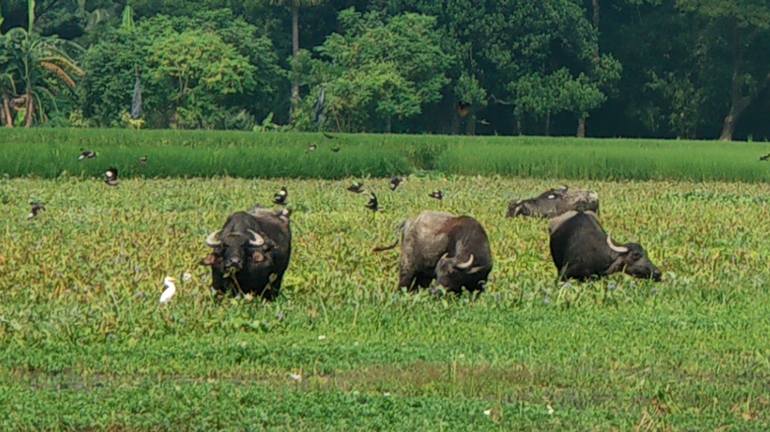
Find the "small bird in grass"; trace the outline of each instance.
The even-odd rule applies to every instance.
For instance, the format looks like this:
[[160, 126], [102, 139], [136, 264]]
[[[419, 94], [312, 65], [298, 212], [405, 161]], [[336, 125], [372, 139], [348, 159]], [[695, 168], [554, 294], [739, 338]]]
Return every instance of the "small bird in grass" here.
[[357, 181], [352, 183], [353, 184], [346, 189], [349, 191], [355, 193], [360, 193], [364, 192], [363, 183]]
[[146, 165], [146, 164], [148, 160], [148, 156], [144, 155], [139, 158], [139, 164], [142, 165]]
[[760, 157], [759, 160], [762, 161], [766, 161], [770, 160], [770, 153], [769, 153], [765, 155]]
[[171, 277], [164, 277], [164, 285], [166, 289], [163, 292], [160, 297], [160, 304], [164, 305], [170, 302], [176, 292], [176, 282], [175, 278]]
[[317, 150], [317, 144], [315, 143], [311, 143], [308, 148], [307, 151], [308, 152], [312, 152], [316, 150]]
[[397, 176], [393, 176], [390, 181], [389, 186], [391, 190], [391, 191], [395, 191], [399, 186], [402, 183], [403, 179]]
[[373, 192], [370, 192], [370, 198], [365, 207], [374, 212], [378, 212], [379, 208], [378, 200], [376, 196]]
[[337, 138], [325, 132], [322, 132], [323, 136], [328, 139], [334, 139]]
[[285, 205], [287, 201], [288, 197], [288, 192], [286, 188], [287, 187], [281, 187], [281, 188], [274, 196], [273, 202], [280, 205]]
[[443, 200], [443, 194], [441, 190], [434, 190], [429, 196], [432, 198], [439, 200]]
[[106, 171], [105, 172], [105, 176], [104, 181], [107, 185], [112, 186], [116, 186], [118, 183], [118, 172], [117, 168], [111, 167]]
[[45, 210], [45, 209], [44, 205], [38, 202], [32, 202], [31, 205], [32, 207], [27, 219], [32, 219], [36, 217], [41, 212]]
[[96, 157], [96, 153], [93, 151], [80, 149], [82, 150], [79, 156], [78, 155], [78, 160], [81, 161], [85, 159], [92, 159]]

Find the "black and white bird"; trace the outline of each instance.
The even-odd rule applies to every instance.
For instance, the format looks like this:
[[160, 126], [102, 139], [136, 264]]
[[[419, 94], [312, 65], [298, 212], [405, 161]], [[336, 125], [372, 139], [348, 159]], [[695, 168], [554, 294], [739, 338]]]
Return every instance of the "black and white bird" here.
[[355, 193], [360, 193], [364, 192], [364, 190], [363, 183], [356, 181], [352, 183], [353, 184], [346, 189], [349, 191]]
[[307, 152], [312, 152], [316, 150], [317, 150], [317, 144], [315, 143], [311, 143], [308, 147]]
[[379, 208], [378, 200], [376, 196], [373, 192], [370, 192], [370, 197], [366, 205], [365, 204], [366, 208], [367, 208], [373, 212], [378, 212]]
[[78, 160], [81, 161], [87, 159], [92, 159], [96, 157], [96, 153], [93, 151], [80, 149], [82, 150], [79, 156], [78, 155]]
[[434, 190], [429, 196], [432, 198], [439, 200], [443, 200], [443, 194], [441, 190]]
[[765, 155], [760, 157], [759, 160], [762, 161], [766, 161], [770, 160], [770, 153], [769, 153]]
[[117, 186], [119, 181], [118, 178], [118, 172], [117, 168], [111, 167], [106, 171], [105, 170], [104, 178], [104, 182], [109, 186]]
[[142, 165], [146, 165], [146, 164], [148, 161], [148, 156], [146, 155], [144, 155], [139, 158], [139, 164]]
[[31, 210], [28, 216], [28, 219], [32, 219], [38, 216], [39, 213], [45, 210], [45, 209], [44, 205], [38, 202], [32, 202], [31, 205]]
[[390, 180], [389, 186], [391, 190], [391, 191], [395, 191], [399, 186], [402, 183], [403, 179], [397, 176], [393, 176]]
[[274, 196], [273, 202], [280, 205], [285, 205], [287, 201], [288, 197], [288, 192], [286, 188], [287, 187], [281, 187], [281, 188]]

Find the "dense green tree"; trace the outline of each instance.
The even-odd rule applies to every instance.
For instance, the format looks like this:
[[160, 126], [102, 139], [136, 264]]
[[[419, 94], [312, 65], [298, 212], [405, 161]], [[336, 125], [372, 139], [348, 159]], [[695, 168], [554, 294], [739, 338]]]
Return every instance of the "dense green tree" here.
[[[31, 16], [35, 34], [78, 43], [88, 49], [81, 60], [77, 51], [65, 50], [87, 75], [77, 85], [76, 99], [68, 85], [49, 70], [34, 78], [45, 109], [32, 115], [37, 124], [54, 105], [64, 112], [53, 119], [58, 126], [72, 113], [100, 125], [120, 126], [128, 108], [137, 70], [143, 85], [144, 118], [150, 126], [245, 128], [266, 118], [300, 128], [317, 128], [319, 123], [341, 130], [505, 134], [514, 133], [723, 138], [770, 137], [770, 2], [758, 0], [337, 0], [5, 0], [0, 3], [0, 35], [14, 28], [29, 29]], [[0, 109], [2, 123], [18, 123], [25, 111], [25, 84], [7, 53], [0, 53], [0, 92], [9, 107]], [[180, 93], [179, 78], [169, 64], [189, 65], [195, 85]], [[415, 61], [401, 52], [418, 53], [439, 66], [413, 75]], [[432, 19], [427, 35], [421, 33], [422, 23], [403, 19], [411, 14]], [[210, 62], [207, 69], [185, 48], [197, 46]], [[133, 16], [133, 34], [122, 21]], [[415, 29], [395, 28], [400, 19]], [[210, 56], [213, 49], [221, 50], [222, 58]], [[205, 79], [212, 72], [217, 80]]]
[[31, 127], [36, 118], [40, 123], [47, 119], [47, 108], [51, 105], [55, 107], [56, 93], [60, 85], [75, 88], [75, 79], [83, 75], [83, 71], [68, 53], [66, 48], [78, 48], [74, 44], [63, 41], [53, 36], [46, 37], [22, 28], [14, 28], [0, 37], [0, 59], [5, 59], [0, 66], [0, 71], [6, 79], [3, 88], [3, 103], [6, 125], [10, 126], [19, 119], [11, 121], [13, 110], [23, 117], [24, 126]]
[[[300, 50], [299, 17], [300, 9], [311, 6], [316, 6], [323, 3], [323, 0], [269, 0], [273, 4], [287, 7], [291, 11], [292, 21], [291, 27], [292, 41], [292, 56], [295, 60]], [[299, 77], [292, 77], [291, 96], [291, 102], [292, 112], [296, 109], [300, 101], [299, 82]]]
[[[729, 108], [725, 116], [720, 136], [721, 140], [732, 140], [736, 126], [746, 110], [760, 93], [770, 84], [770, 52], [768, 52], [770, 36], [770, 4], [765, 0], [677, 0], [677, 5], [683, 10], [705, 17], [709, 26], [707, 30], [712, 37], [707, 40], [708, 48], [713, 53], [712, 61], [722, 64], [726, 63], [729, 68], [729, 77], [724, 84], [729, 90]], [[729, 58], [729, 63], [723, 62], [723, 58]]]
[[284, 73], [279, 67], [277, 57], [269, 40], [257, 34], [257, 29], [224, 10], [200, 13], [192, 17], [174, 17], [158, 16], [140, 21], [133, 30], [125, 28], [110, 32], [109, 36], [89, 49], [84, 61], [88, 70], [98, 72], [85, 78], [81, 95], [85, 115], [103, 125], [117, 125], [130, 104], [136, 67], [141, 71], [144, 88], [144, 110], [151, 126], [166, 127], [172, 124], [181, 127], [232, 128], [249, 128], [256, 118], [266, 117], [275, 101], [280, 81], [284, 79]]
[[307, 99], [304, 112], [306, 126], [322, 94], [327, 118], [335, 129], [356, 131], [369, 129], [391, 131], [393, 120], [402, 120], [420, 113], [424, 106], [438, 101], [441, 97], [441, 91], [450, 82], [444, 73], [448, 68], [452, 58], [441, 50], [434, 18], [410, 13], [385, 19], [378, 13], [361, 14], [352, 10], [346, 10], [339, 15], [342, 32], [331, 35], [318, 50], [321, 60], [316, 62], [314, 68], [315, 79], [313, 90]]

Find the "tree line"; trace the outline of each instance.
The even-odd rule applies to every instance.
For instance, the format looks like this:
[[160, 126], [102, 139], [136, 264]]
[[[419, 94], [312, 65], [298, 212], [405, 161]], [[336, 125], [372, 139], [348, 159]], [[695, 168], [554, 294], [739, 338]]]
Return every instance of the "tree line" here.
[[100, 0], [4, 0], [0, 5], [0, 124], [9, 127], [39, 126], [270, 130], [472, 134], [509, 134], [731, 139], [764, 139], [770, 135], [770, 4], [765, 0]]

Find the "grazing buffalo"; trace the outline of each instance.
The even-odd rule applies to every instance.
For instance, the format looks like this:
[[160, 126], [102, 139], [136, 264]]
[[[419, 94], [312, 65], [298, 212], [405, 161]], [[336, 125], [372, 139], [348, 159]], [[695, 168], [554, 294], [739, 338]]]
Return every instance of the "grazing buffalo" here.
[[510, 203], [508, 208], [507, 217], [529, 216], [543, 218], [552, 218], [569, 211], [589, 211], [598, 212], [599, 208], [599, 203], [598, 194], [595, 192], [577, 189], [570, 189], [565, 186], [558, 188], [549, 190], [534, 198], [514, 201]]
[[661, 280], [661, 272], [649, 259], [641, 245], [634, 243], [616, 245], [602, 228], [595, 213], [590, 211], [571, 211], [550, 220], [550, 251], [561, 280], [572, 279], [582, 280], [622, 272], [638, 278]]
[[401, 253], [399, 287], [405, 287], [412, 291], [417, 287], [428, 287], [434, 278], [449, 291], [459, 294], [463, 287], [470, 291], [483, 291], [492, 267], [492, 258], [487, 234], [479, 222], [470, 216], [456, 216], [448, 213], [427, 211], [421, 213], [415, 218], [404, 222], [400, 229], [402, 235], [393, 245], [374, 249], [378, 252], [395, 248], [400, 240], [401, 244]]
[[212, 248], [212, 253], [202, 260], [202, 264], [212, 267], [213, 288], [219, 292], [229, 292], [235, 294], [255, 294], [272, 301], [279, 293], [283, 277], [289, 263], [291, 252], [291, 234], [288, 210], [274, 211], [257, 206], [249, 212], [236, 212], [229, 217], [221, 230], [211, 233], [206, 240], [206, 244]]

